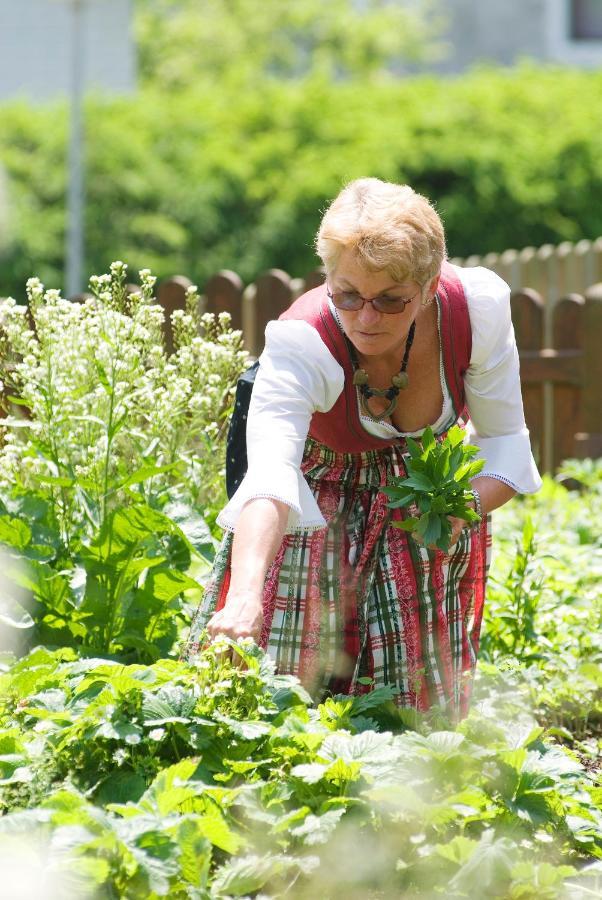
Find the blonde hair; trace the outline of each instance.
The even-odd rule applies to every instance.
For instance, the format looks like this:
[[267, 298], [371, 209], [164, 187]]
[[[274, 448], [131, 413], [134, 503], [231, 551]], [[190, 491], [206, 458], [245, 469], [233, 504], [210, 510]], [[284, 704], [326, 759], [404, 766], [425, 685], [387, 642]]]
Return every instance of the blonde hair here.
[[423, 285], [437, 275], [446, 256], [445, 237], [441, 219], [427, 198], [417, 193], [409, 186], [390, 183], [376, 178], [361, 178], [351, 182], [341, 191], [325, 212], [316, 239], [316, 248], [329, 276], [334, 274], [342, 249], [353, 249], [359, 261], [370, 271], [386, 271], [398, 282], [412, 279]]

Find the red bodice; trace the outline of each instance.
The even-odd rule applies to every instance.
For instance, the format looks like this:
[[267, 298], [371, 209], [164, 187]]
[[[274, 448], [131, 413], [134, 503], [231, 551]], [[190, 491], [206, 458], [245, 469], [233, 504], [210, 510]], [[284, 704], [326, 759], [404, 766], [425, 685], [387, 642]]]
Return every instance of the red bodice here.
[[[279, 318], [306, 321], [316, 329], [328, 349], [344, 370], [344, 388], [332, 409], [325, 413], [313, 413], [308, 435], [337, 453], [356, 453], [379, 449], [397, 443], [400, 438], [380, 438], [369, 433], [360, 422], [356, 391], [353, 381], [353, 367], [346, 338], [339, 327], [330, 307], [326, 293], [327, 288], [323, 285], [301, 295]], [[463, 415], [465, 408], [463, 376], [470, 362], [472, 338], [468, 308], [462, 284], [450, 264], [444, 263], [437, 293], [440, 310], [441, 336], [444, 370], [454, 409], [458, 418]]]

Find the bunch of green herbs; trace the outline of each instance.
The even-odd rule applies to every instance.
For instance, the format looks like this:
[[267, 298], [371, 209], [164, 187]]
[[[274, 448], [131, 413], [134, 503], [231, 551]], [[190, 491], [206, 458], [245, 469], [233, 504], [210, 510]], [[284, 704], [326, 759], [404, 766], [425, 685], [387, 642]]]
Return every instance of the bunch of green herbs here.
[[394, 478], [382, 491], [391, 499], [388, 505], [391, 509], [410, 508], [415, 514], [401, 520], [394, 520], [392, 525], [414, 533], [428, 546], [434, 545], [446, 553], [449, 549], [451, 537], [451, 524], [448, 517], [462, 518], [470, 524], [480, 521], [480, 517], [470, 505], [472, 499], [471, 481], [483, 468], [484, 460], [474, 458], [479, 448], [465, 443], [465, 432], [458, 426], [453, 426], [441, 440], [436, 440], [431, 427], [426, 428], [419, 441], [407, 438], [408, 455], [406, 459], [407, 476]]

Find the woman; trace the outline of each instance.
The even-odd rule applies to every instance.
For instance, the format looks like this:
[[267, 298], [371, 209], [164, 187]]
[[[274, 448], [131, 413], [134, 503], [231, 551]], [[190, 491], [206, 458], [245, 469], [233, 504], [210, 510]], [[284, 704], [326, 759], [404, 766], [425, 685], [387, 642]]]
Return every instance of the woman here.
[[[483, 268], [461, 269], [446, 262], [443, 225], [430, 203], [410, 188], [368, 178], [349, 183], [325, 213], [317, 237], [317, 250], [326, 268], [326, 284], [300, 297], [278, 321], [270, 322], [249, 412], [247, 432], [249, 470], [217, 521], [228, 531], [215, 562], [212, 581], [193, 625], [188, 653], [197, 652], [200, 632], [206, 627], [210, 636], [253, 637], [274, 657], [279, 671], [297, 674], [318, 699], [325, 691], [359, 693], [384, 683], [395, 687], [399, 705], [417, 708], [443, 707], [454, 720], [466, 713], [477, 652], [488, 565], [491, 512], [519, 492], [535, 492], [541, 484], [532, 456], [521, 401], [518, 358], [511, 322], [508, 287], [497, 275]], [[381, 488], [405, 471], [406, 436], [420, 434], [428, 424], [440, 437], [455, 423], [468, 418], [471, 441], [478, 444], [486, 465], [474, 482], [474, 505], [482, 515], [481, 524], [470, 529], [464, 520], [452, 518], [452, 545], [448, 553], [424, 545], [391, 523], [409, 513], [390, 509]]]

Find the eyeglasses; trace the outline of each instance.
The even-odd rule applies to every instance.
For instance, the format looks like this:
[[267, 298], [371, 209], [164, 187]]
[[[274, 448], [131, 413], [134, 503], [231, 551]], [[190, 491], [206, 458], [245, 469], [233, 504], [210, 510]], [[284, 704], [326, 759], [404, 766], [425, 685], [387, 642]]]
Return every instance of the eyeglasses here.
[[332, 291], [327, 286], [327, 295], [337, 309], [349, 311], [357, 311], [363, 308], [365, 303], [371, 303], [374, 310], [381, 313], [388, 314], [398, 314], [404, 312], [405, 308], [422, 292], [418, 291], [411, 298], [379, 296], [372, 298], [365, 298], [353, 291], [346, 291], [340, 290]]

